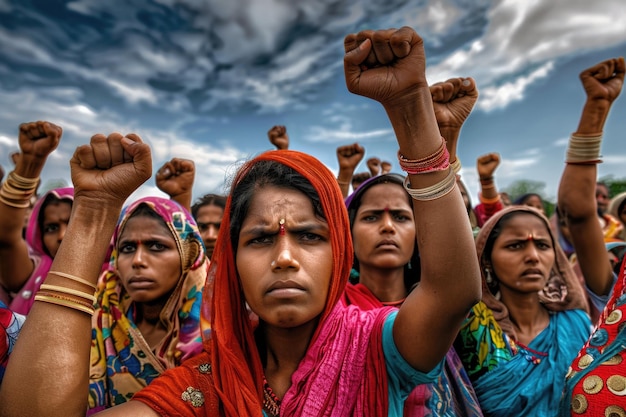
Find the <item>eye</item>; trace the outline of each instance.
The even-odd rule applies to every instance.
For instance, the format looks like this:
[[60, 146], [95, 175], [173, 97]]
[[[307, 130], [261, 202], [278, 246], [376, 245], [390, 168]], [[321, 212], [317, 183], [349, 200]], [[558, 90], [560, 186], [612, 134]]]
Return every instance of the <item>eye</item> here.
[[361, 221], [366, 222], [374, 222], [378, 220], [378, 216], [374, 214], [368, 214], [370, 215], [366, 215], [361, 218]]
[[549, 244], [545, 242], [539, 241], [537, 241], [536, 244], [539, 249], [544, 250], [548, 250], [552, 249], [552, 246]]
[[258, 237], [252, 238], [248, 240], [247, 245], [259, 246], [264, 245], [268, 245], [274, 242], [274, 236], [272, 235], [264, 235]]
[[119, 247], [118, 251], [122, 254], [127, 254], [132, 253], [136, 250], [136, 246], [135, 244], [127, 243], [122, 243]]
[[300, 236], [301, 241], [310, 242], [322, 241], [323, 237], [317, 234], [309, 232], [303, 232]]
[[151, 251], [162, 251], [168, 249], [168, 247], [162, 243], [160, 242], [155, 241], [149, 243], [149, 247]]
[[506, 246], [506, 248], [513, 250], [515, 250], [523, 248], [523, 243], [519, 242], [515, 242]]
[[400, 213], [396, 213], [394, 216], [394, 220], [401, 222], [409, 221], [410, 219], [410, 217]]
[[59, 225], [57, 224], [47, 224], [49, 225], [45, 225], [43, 231], [44, 234], [53, 233], [59, 230]]

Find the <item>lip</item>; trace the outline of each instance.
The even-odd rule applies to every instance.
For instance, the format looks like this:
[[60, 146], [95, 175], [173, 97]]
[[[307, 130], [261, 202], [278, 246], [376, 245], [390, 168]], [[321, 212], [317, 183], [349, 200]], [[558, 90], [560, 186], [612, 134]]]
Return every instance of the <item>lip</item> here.
[[541, 270], [537, 269], [527, 269], [529, 270], [525, 270], [522, 274], [523, 277], [533, 277], [544, 278], [544, 275]]
[[142, 289], [152, 287], [154, 284], [154, 280], [148, 278], [142, 277], [132, 277], [128, 280], [127, 285], [130, 287], [137, 289]]
[[379, 241], [376, 246], [378, 248], [390, 247], [397, 248], [398, 246], [396, 241], [389, 239], [384, 239], [386, 240]]
[[285, 280], [281, 281], [277, 281], [271, 285], [268, 289], [266, 293], [274, 297], [287, 298], [297, 296], [302, 294], [305, 290], [303, 286], [292, 280]]

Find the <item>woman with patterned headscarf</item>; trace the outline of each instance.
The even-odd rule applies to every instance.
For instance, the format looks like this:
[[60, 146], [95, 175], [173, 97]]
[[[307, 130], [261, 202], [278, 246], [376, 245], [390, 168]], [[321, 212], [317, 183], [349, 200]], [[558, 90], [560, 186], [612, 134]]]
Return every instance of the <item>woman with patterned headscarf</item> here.
[[476, 248], [481, 270], [483, 291], [482, 300], [473, 309], [460, 331], [455, 347], [469, 375], [485, 416], [551, 416], [557, 408], [569, 364], [590, 333], [591, 327], [586, 296], [581, 283], [558, 244], [550, 228], [548, 219], [534, 207], [517, 205], [505, 208], [492, 216], [483, 226], [476, 238]]
[[174, 367], [202, 350], [200, 331], [200, 306], [208, 269], [208, 263], [200, 235], [192, 216], [175, 201], [158, 197], [145, 197], [134, 202], [123, 211], [113, 237], [113, 248], [109, 265], [99, 280], [96, 293], [95, 312], [93, 316], [89, 403], [90, 413], [128, 401], [138, 391], [167, 369]]

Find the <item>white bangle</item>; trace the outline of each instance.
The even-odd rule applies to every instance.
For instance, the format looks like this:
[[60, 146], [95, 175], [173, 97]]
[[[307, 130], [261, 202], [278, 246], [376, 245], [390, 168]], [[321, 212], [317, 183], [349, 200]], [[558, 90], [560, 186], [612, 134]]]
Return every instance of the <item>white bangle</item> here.
[[603, 162], [601, 160], [600, 150], [603, 136], [602, 134], [591, 136], [580, 136], [572, 134], [569, 141], [565, 161], [566, 163], [583, 164], [587, 163], [590, 164]]
[[431, 201], [442, 197], [450, 193], [455, 188], [456, 182], [456, 174], [453, 169], [449, 169], [446, 177], [438, 183], [428, 187], [418, 189], [410, 188], [410, 185], [408, 181], [408, 175], [404, 181], [404, 187], [408, 194], [414, 199], [418, 201]]

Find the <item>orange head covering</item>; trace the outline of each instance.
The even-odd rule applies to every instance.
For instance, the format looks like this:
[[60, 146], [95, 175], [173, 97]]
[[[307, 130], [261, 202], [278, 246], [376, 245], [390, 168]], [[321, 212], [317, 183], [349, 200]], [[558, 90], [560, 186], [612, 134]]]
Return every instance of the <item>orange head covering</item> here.
[[[205, 349], [211, 354], [211, 358], [215, 388], [223, 408], [224, 416], [261, 416], [263, 393], [263, 370], [253, 332], [254, 324], [248, 313], [235, 262], [236, 236], [241, 225], [231, 223], [234, 212], [242, 207], [235, 207], [240, 184], [250, 181], [293, 188], [293, 176], [282, 179], [259, 177], [254, 168], [264, 161], [270, 161], [289, 167], [311, 183], [319, 199], [319, 204], [329, 226], [333, 260], [332, 274], [326, 304], [312, 342], [317, 338], [321, 325], [340, 298], [348, 279], [353, 259], [353, 251], [348, 218], [342, 195], [335, 178], [328, 168], [315, 158], [307, 154], [290, 150], [274, 150], [268, 151], [245, 163], [238, 171], [232, 183], [214, 252], [206, 288], [203, 295], [204, 299], [203, 315], [205, 327]], [[210, 331], [206, 326], [208, 320], [211, 324]], [[246, 218], [244, 213], [239, 219]], [[259, 188], [252, 187], [253, 192]], [[232, 237], [231, 230], [235, 233]]]

